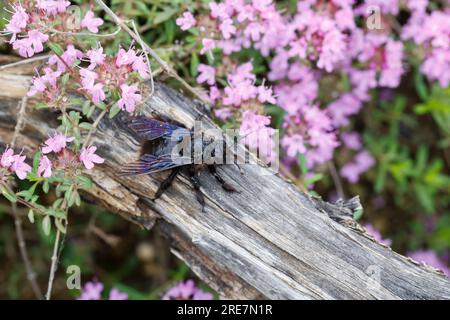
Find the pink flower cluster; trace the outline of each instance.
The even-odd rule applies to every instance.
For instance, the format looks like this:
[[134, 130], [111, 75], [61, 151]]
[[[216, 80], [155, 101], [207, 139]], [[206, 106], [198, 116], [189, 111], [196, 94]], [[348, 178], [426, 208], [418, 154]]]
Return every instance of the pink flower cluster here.
[[166, 292], [162, 298], [162, 300], [213, 300], [213, 295], [198, 288], [196, 286], [193, 280], [189, 279], [184, 282], [180, 282]]
[[411, 40], [423, 50], [424, 60], [421, 66], [421, 71], [427, 76], [429, 80], [438, 81], [442, 87], [447, 87], [450, 83], [450, 7], [443, 11], [433, 11], [428, 14], [426, 10], [427, 0], [421, 1], [408, 1], [412, 14], [407, 26], [402, 30], [402, 38], [406, 40]]
[[20, 180], [24, 180], [29, 172], [33, 169], [25, 162], [26, 156], [19, 154], [15, 154], [13, 150], [7, 146], [1, 156], [0, 161], [0, 167], [10, 171], [10, 172], [15, 173]]
[[[37, 173], [39, 177], [43, 177], [47, 178], [51, 176], [53, 168], [63, 169], [69, 166], [78, 166], [79, 162], [83, 164], [87, 170], [91, 170], [95, 164], [100, 164], [104, 162], [104, 159], [99, 156], [95, 153], [97, 149], [95, 146], [90, 146], [86, 148], [82, 148], [77, 157], [72, 150], [67, 148], [68, 143], [74, 141], [74, 137], [68, 137], [61, 133], [56, 133], [55, 135], [49, 138], [43, 143], [42, 150], [43, 155], [41, 158]], [[53, 163], [47, 155], [54, 153], [55, 159]]]
[[[384, 16], [398, 14], [399, 6], [397, 1], [387, 1], [371, 0], [359, 5], [353, 0], [334, 0], [328, 1], [310, 0], [298, 1], [296, 14], [288, 14], [278, 11], [273, 0], [226, 0], [219, 3], [209, 2], [209, 16], [194, 17], [190, 12], [185, 12], [176, 22], [184, 31], [194, 27], [198, 28], [202, 46], [199, 54], [204, 54], [214, 49], [220, 49], [222, 66], [199, 64], [197, 82], [209, 85], [209, 99], [216, 105], [215, 116], [225, 121], [233, 116], [242, 123], [248, 119], [243, 115], [249, 110], [255, 114], [261, 114], [260, 123], [268, 123], [262, 107], [247, 103], [255, 100], [260, 104], [275, 104], [287, 111], [283, 126], [285, 133], [280, 142], [289, 158], [294, 158], [301, 154], [305, 155], [308, 166], [312, 168], [332, 158], [335, 149], [340, 145], [338, 131], [350, 124], [351, 117], [359, 113], [364, 104], [370, 97], [370, 90], [379, 87], [396, 88], [404, 72], [403, 61], [403, 44], [392, 37], [389, 28], [373, 31], [358, 26], [357, 21], [360, 17], [365, 18], [371, 6], [378, 6]], [[269, 57], [268, 79], [273, 83], [273, 90], [265, 86], [255, 86], [256, 79], [249, 62], [239, 65], [233, 64], [231, 54], [247, 48], [257, 49], [263, 56]], [[350, 88], [332, 93], [333, 101], [324, 103], [319, 99], [319, 87], [323, 79], [332, 77], [339, 78], [348, 77]], [[351, 181], [355, 181], [356, 172], [371, 166], [367, 153], [362, 153], [356, 160], [361, 161], [343, 171], [354, 171]], [[226, 85], [218, 81], [218, 77], [226, 81]]]
[[[100, 282], [96, 281], [87, 282], [82, 289], [81, 294], [76, 300], [102, 300], [101, 294], [105, 286]], [[122, 292], [115, 288], [112, 288], [109, 293], [109, 300], [128, 300], [128, 294]]]
[[[128, 84], [139, 81], [139, 77], [146, 80], [149, 76], [149, 69], [144, 55], [131, 48], [127, 51], [122, 48], [118, 51], [117, 55], [108, 57], [103, 52], [103, 48], [99, 47], [88, 51], [84, 53], [77, 49], [72, 45], [68, 45], [66, 50], [60, 57], [55, 55], [51, 56], [48, 62], [48, 66], [44, 70], [45, 74], [36, 76], [33, 80], [33, 84], [28, 93], [29, 97], [39, 93], [43, 94], [48, 103], [52, 104], [60, 98], [60, 89], [58, 84], [58, 80], [64, 72], [69, 72], [73, 75], [75, 69], [78, 74], [79, 82], [78, 86], [81, 91], [87, 94], [93, 103], [97, 104], [107, 99], [107, 92], [118, 91], [121, 98], [116, 102], [120, 108], [129, 112], [133, 112], [136, 106], [142, 99], [139, 89], [137, 84]], [[85, 61], [90, 64], [85, 68], [76, 65], [81, 61]]]
[[[85, 28], [94, 33], [99, 32], [98, 27], [103, 24], [103, 20], [95, 17], [93, 11], [88, 11], [83, 18], [79, 27], [73, 27], [69, 30], [66, 30], [66, 21], [70, 19], [70, 14], [67, 10], [71, 3], [65, 0], [40, 0], [36, 1], [30, 1], [20, 2], [12, 7], [12, 15], [3, 33], [12, 35], [10, 41], [14, 49], [23, 57], [31, 57], [35, 54], [44, 51], [44, 44], [50, 40], [50, 35], [56, 32], [78, 32]], [[54, 29], [50, 26], [55, 26]]]

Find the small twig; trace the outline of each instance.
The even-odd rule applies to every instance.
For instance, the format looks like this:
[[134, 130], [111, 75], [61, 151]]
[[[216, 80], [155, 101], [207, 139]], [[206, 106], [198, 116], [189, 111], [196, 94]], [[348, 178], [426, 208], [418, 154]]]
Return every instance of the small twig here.
[[0, 70], [4, 70], [5, 69], [14, 67], [18, 66], [35, 62], [47, 59], [52, 55], [41, 55], [43, 56], [38, 56], [31, 58], [26, 59], [0, 66]]
[[344, 190], [342, 185], [341, 180], [338, 173], [337, 172], [334, 162], [331, 160], [327, 162], [327, 165], [336, 188], [337, 194], [339, 198], [345, 200], [345, 195]]
[[119, 25], [117, 29], [113, 32], [108, 34], [100, 34], [85, 32], [77, 32], [61, 31], [51, 28], [50, 31], [54, 33], [66, 35], [83, 36], [91, 36], [95, 37], [104, 38], [112, 37], [116, 35], [121, 31], [121, 27]]
[[[37, 299], [44, 299], [40, 288], [36, 280], [36, 275], [34, 271], [28, 255], [26, 244], [23, 233], [22, 220], [17, 210], [17, 204], [12, 202], [12, 213], [14, 217], [15, 224], [15, 228], [19, 249], [25, 268], [28, 280], [35, 295]], [[11, 148], [14, 149], [16, 142], [22, 128], [26, 109], [27, 105], [27, 96], [24, 96], [21, 101], [19, 110], [17, 123], [15, 129], [11, 142]]]
[[54, 245], [53, 252], [51, 259], [51, 265], [48, 283], [48, 286], [46, 296], [45, 295], [46, 300], [50, 300], [52, 289], [53, 284], [57, 266], [58, 262], [58, 250], [60, 239], [61, 233], [59, 229], [57, 229], [57, 231]]
[[[59, 228], [57, 228], [56, 236], [54, 244], [53, 253], [51, 259], [51, 265], [48, 283], [47, 292], [45, 298], [46, 300], [50, 300], [54, 280], [58, 264], [59, 259], [61, 252], [59, 249], [61, 234], [61, 232]], [[61, 209], [65, 211], [66, 215], [66, 234], [67, 232], [67, 221], [68, 210], [66, 201], [65, 197], [61, 205]], [[69, 190], [68, 192], [72, 191], [73, 192], [74, 192], [73, 187], [72, 185]], [[64, 238], [62, 242], [61, 240], [61, 247], [62, 247], [64, 240]]]
[[[198, 93], [196, 89], [191, 86], [182, 78], [177, 74], [175, 70], [168, 65], [165, 61], [161, 59], [157, 53], [148, 45], [144, 42], [142, 42], [143, 48], [149, 55], [153, 57], [170, 76], [174, 78], [179, 82], [190, 92], [203, 102], [208, 103], [202, 95]], [[140, 43], [141, 41], [139, 35], [137, 34], [126, 25], [124, 21], [117, 16], [102, 0], [95, 0], [96, 3], [113, 19], [115, 23], [128, 33], [136, 42]]]
[[87, 136], [82, 146], [82, 148], [86, 148], [88, 145], [92, 136], [92, 135], [96, 130], [100, 122], [106, 114], [108, 110], [108, 105], [101, 113], [94, 122], [90, 130], [89, 131]]

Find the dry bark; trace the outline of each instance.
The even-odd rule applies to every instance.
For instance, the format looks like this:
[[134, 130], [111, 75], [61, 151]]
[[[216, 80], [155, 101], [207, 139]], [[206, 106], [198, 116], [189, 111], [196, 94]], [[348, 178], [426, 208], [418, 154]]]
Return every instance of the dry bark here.
[[[153, 201], [154, 192], [167, 173], [136, 177], [119, 177], [117, 173], [121, 164], [136, 160], [141, 150], [139, 140], [126, 126], [127, 117], [124, 113], [113, 120], [103, 119], [92, 141], [107, 161], [89, 173], [96, 185], [84, 197], [149, 229], [155, 226], [170, 239], [173, 253], [185, 261], [197, 275], [226, 298], [246, 299], [255, 298], [284, 299], [450, 299], [450, 281], [444, 275], [430, 267], [419, 264], [374, 241], [350, 216], [358, 204], [357, 200], [337, 205], [330, 204], [306, 195], [280, 176], [268, 173], [266, 168], [255, 165], [244, 165], [243, 175], [235, 165], [224, 165], [218, 168], [221, 175], [238, 189], [240, 193], [226, 193], [212, 176], [205, 172], [201, 176], [206, 203], [205, 212], [201, 210], [188, 179], [183, 175], [178, 177], [173, 185], [160, 199]], [[25, 93], [30, 80], [29, 71], [33, 69], [28, 66], [0, 71], [0, 144], [10, 140], [13, 133], [20, 99]], [[146, 104], [143, 113], [148, 116], [165, 116], [190, 128], [201, 113], [202, 106], [161, 83], [156, 83], [155, 94]], [[32, 153], [38, 146], [57, 126], [57, 112], [35, 111], [30, 100], [23, 129], [16, 145], [25, 147], [25, 152]], [[202, 117], [204, 128], [216, 128], [209, 118]]]

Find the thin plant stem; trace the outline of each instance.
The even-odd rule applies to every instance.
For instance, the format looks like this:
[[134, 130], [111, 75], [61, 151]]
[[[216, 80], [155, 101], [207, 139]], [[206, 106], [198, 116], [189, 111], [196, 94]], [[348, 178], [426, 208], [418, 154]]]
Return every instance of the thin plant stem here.
[[[12, 202], [12, 212], [14, 219], [15, 228], [20, 254], [25, 267], [27, 278], [29, 282], [34, 294], [37, 299], [43, 299], [42, 292], [37, 282], [36, 278], [36, 274], [34, 271], [29, 257], [23, 232], [22, 220], [17, 210], [17, 204]], [[16, 124], [14, 133], [11, 142], [11, 148], [15, 149], [14, 148], [18, 137], [22, 128], [26, 109], [27, 105], [27, 96], [22, 98], [18, 115], [18, 119]]]
[[31, 63], [48, 59], [51, 56], [49, 55], [40, 55], [42, 56], [37, 56], [35, 57], [22, 60], [4, 65], [0, 66], [0, 70], [2, 70], [15, 67], [22, 65]]
[[335, 165], [333, 161], [331, 160], [327, 162], [327, 165], [334, 183], [336, 188], [337, 194], [339, 198], [344, 200], [345, 198], [345, 193], [342, 185], [341, 180], [338, 173]]
[[82, 148], [86, 148], [88, 145], [92, 136], [92, 135], [96, 130], [100, 122], [106, 114], [108, 111], [108, 107], [105, 107], [105, 108], [96, 119], [93, 124], [82, 146]]

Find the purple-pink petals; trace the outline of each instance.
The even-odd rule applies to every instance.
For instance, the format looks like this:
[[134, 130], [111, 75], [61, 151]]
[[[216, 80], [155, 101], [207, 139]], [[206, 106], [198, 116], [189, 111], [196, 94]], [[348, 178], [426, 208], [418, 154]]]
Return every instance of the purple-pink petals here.
[[189, 279], [184, 282], [180, 282], [170, 289], [163, 295], [162, 300], [213, 300], [213, 296], [210, 292], [205, 292], [199, 288], [197, 288], [193, 280]]
[[373, 225], [369, 224], [365, 224], [364, 227], [365, 228], [367, 233], [371, 235], [376, 241], [382, 244], [387, 246], [391, 246], [392, 244], [392, 240], [390, 239], [383, 239], [383, 238], [379, 230], [374, 227]]
[[20, 180], [24, 180], [29, 172], [31, 172], [32, 167], [25, 163], [26, 156], [19, 154], [14, 154], [14, 151], [8, 146], [7, 146], [1, 156], [0, 161], [0, 166], [9, 171], [15, 173]]
[[450, 268], [434, 251], [430, 250], [416, 250], [418, 251], [408, 252], [407, 255], [411, 258], [419, 262], [425, 263], [433, 267], [443, 271], [443, 273], [449, 277], [450, 277]]
[[[103, 300], [101, 295], [105, 286], [100, 282], [96, 281], [92, 281], [86, 283], [81, 291], [81, 295], [76, 300]], [[128, 294], [120, 291], [116, 288], [112, 288], [109, 294], [109, 300], [128, 300]]]
[[97, 149], [95, 146], [90, 146], [82, 149], [79, 158], [80, 160], [84, 165], [87, 170], [91, 170], [94, 166], [95, 164], [99, 164], [104, 163], [104, 159], [95, 153]]
[[48, 138], [44, 143], [43, 147], [42, 148], [42, 152], [45, 154], [52, 153], [50, 152], [58, 153], [64, 149], [65, 148], [66, 148], [68, 142], [72, 142], [76, 138], [72, 137], [68, 137], [65, 135], [61, 133], [57, 133], [52, 137]]

